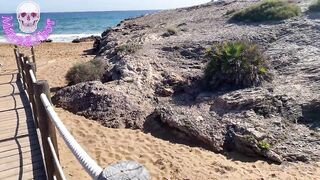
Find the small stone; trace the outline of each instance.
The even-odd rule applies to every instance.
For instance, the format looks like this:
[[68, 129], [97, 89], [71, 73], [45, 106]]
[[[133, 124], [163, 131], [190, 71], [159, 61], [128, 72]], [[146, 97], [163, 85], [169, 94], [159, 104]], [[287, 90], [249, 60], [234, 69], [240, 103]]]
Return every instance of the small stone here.
[[173, 95], [174, 94], [174, 90], [172, 88], [160, 87], [161, 88], [157, 88], [156, 93], [160, 96], [165, 97], [169, 97]]

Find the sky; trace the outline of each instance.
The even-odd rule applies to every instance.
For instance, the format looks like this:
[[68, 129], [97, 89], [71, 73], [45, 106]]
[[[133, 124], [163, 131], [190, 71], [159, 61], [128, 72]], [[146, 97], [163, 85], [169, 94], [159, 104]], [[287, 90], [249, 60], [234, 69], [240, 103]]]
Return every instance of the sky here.
[[[169, 9], [181, 7], [185, 7], [205, 3], [211, 0], [33, 0], [40, 5], [41, 12], [68, 12], [91, 11], [103, 11], [124, 10], [150, 10]], [[16, 12], [16, 7], [24, 0], [0, 0], [0, 13], [12, 13]]]

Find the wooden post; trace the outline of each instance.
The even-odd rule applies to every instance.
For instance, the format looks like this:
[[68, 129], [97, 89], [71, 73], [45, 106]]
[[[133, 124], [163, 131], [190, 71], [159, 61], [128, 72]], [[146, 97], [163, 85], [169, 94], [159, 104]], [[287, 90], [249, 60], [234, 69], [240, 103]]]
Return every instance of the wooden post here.
[[30, 74], [30, 70], [32, 70], [34, 72], [35, 67], [34, 63], [30, 62], [29, 62], [25, 64], [24, 68], [25, 68], [24, 70], [26, 74], [26, 78], [27, 88], [28, 86], [27, 90], [29, 97], [29, 101], [31, 102], [32, 106], [34, 121], [36, 128], [40, 127], [38, 125], [37, 113], [36, 106], [36, 105], [34, 97], [34, 83], [36, 83], [37, 82], [33, 82]]
[[23, 83], [24, 89], [28, 88], [26, 86], [26, 79], [24, 70], [25, 62], [25, 58], [27, 57], [23, 56], [25, 55], [20, 53], [19, 57], [20, 56], [21, 69], [22, 73]]
[[21, 79], [21, 67], [19, 61], [20, 56], [19, 58], [19, 52], [18, 47], [16, 44], [14, 47], [14, 53], [15, 57], [18, 70], [18, 73], [17, 78], [20, 79]]
[[51, 103], [49, 86], [46, 80], [40, 80], [35, 84], [34, 89], [35, 95], [35, 99], [37, 110], [37, 115], [39, 122], [39, 127], [41, 134], [42, 144], [46, 168], [47, 176], [48, 180], [53, 180], [53, 176], [59, 173], [55, 173], [55, 166], [53, 158], [47, 138], [50, 137], [53, 144], [58, 157], [59, 157], [58, 152], [58, 148], [56, 134], [55, 127], [49, 117], [43, 104], [41, 100], [40, 95], [44, 93], [48, 98]]
[[[34, 48], [32, 45], [31, 50], [31, 51], [33, 63], [35, 63], [36, 66], [36, 61], [35, 56]], [[37, 69], [35, 66], [35, 70], [34, 73], [35, 71], [36, 73]]]

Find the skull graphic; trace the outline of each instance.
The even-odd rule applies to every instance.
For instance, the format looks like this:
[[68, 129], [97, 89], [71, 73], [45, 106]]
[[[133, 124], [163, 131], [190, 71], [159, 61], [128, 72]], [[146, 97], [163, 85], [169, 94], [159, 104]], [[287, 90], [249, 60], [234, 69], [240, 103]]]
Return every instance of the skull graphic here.
[[22, 32], [27, 33], [32, 33], [36, 31], [38, 22], [39, 22], [40, 18], [40, 8], [38, 4], [32, 1], [25, 1], [21, 3], [20, 3], [18, 7], [17, 8], [17, 18], [19, 23], [19, 27]]

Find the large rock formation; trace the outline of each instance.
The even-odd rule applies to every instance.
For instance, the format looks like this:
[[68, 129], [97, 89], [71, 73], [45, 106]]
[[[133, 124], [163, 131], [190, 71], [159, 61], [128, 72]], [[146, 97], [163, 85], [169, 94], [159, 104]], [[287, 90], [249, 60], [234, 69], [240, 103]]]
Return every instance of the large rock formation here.
[[[320, 108], [318, 99], [320, 95], [320, 18], [315, 14], [307, 14], [281, 22], [273, 22], [261, 24], [235, 24], [228, 21], [230, 13], [254, 3], [250, 1], [220, 1], [199, 6], [162, 12], [124, 21], [116, 27], [106, 30], [102, 35], [101, 41], [94, 43], [98, 53], [96, 58], [105, 60], [108, 64], [109, 69], [105, 74], [104, 84], [97, 82], [84, 83], [62, 89], [56, 94], [55, 98], [59, 105], [72, 111], [103, 122], [107, 127], [129, 127], [149, 130], [146, 124], [142, 125], [146, 120], [168, 127], [173, 131], [177, 131], [187, 137], [209, 145], [211, 149], [217, 152], [236, 150], [248, 155], [265, 157], [275, 162], [290, 161], [319, 161], [320, 157]], [[202, 82], [203, 70], [208, 60], [204, 57], [206, 49], [216, 42], [241, 39], [254, 41], [263, 47], [265, 55], [269, 56], [273, 70], [274, 80], [257, 87], [231, 91], [218, 91], [214, 92], [206, 90]], [[296, 2], [305, 9], [308, 1]]]
[[90, 83], [82, 83], [72, 86], [66, 88], [62, 91], [58, 91], [56, 95], [52, 100], [57, 106], [61, 106], [68, 109], [73, 112], [90, 118], [98, 120], [104, 125], [108, 127], [117, 128], [143, 128], [144, 117], [138, 104], [130, 101], [128, 96], [122, 92], [115, 89], [109, 87], [105, 85], [100, 82], [92, 82]]

